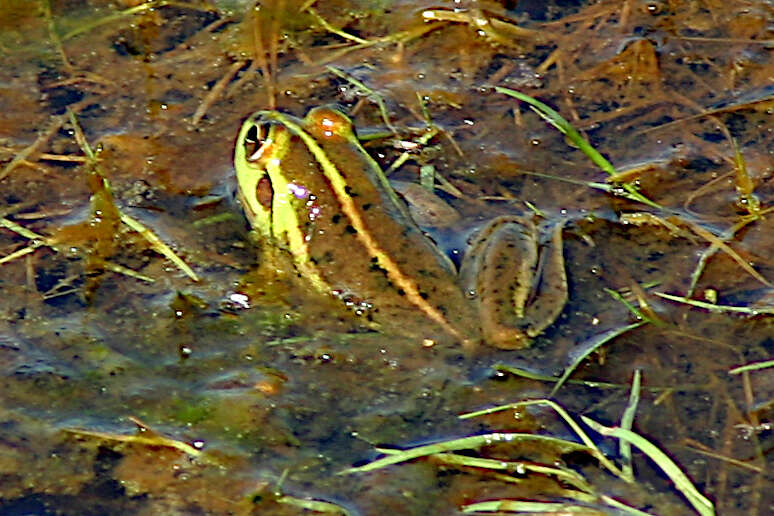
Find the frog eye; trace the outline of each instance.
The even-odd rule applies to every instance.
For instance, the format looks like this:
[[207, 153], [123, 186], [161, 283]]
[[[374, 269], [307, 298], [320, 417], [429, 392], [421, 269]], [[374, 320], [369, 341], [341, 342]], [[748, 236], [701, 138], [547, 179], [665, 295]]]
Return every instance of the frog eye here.
[[246, 156], [248, 161], [258, 161], [270, 148], [274, 141], [269, 137], [270, 129], [269, 124], [265, 122], [256, 122], [248, 131], [243, 141]]

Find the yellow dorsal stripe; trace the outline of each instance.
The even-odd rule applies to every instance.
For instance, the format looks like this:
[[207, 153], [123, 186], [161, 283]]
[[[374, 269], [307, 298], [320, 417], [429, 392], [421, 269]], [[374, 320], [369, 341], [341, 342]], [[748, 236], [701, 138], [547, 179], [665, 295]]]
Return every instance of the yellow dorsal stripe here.
[[323, 169], [326, 176], [330, 182], [345, 214], [356, 232], [356, 236], [370, 255], [376, 258], [378, 265], [386, 271], [389, 279], [400, 289], [404, 292], [409, 301], [453, 336], [461, 338], [460, 334], [440, 311], [425, 300], [421, 295], [415, 282], [401, 271], [397, 264], [380, 246], [367, 229], [358, 209], [351, 197], [346, 191], [346, 182], [337, 169], [312, 137], [301, 128], [278, 113], [271, 113], [290, 130], [302, 139]]

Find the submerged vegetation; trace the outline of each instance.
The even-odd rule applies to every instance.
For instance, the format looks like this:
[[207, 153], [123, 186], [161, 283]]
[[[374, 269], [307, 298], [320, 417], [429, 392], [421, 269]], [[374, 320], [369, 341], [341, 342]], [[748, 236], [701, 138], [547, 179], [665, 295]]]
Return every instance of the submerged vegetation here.
[[[771, 472], [774, 326], [774, 176], [772, 6], [762, 1], [569, 2], [290, 0], [119, 0], [9, 0], [0, 4], [0, 50], [4, 56], [0, 118], [0, 253], [2, 393], [0, 397], [0, 512], [62, 513], [395, 514], [767, 514], [774, 503]], [[569, 282], [569, 301], [558, 320], [526, 350], [506, 351], [390, 335], [307, 288], [248, 225], [234, 196], [233, 143], [245, 116], [263, 109], [302, 115], [315, 105], [341, 105], [353, 120], [361, 143], [393, 183], [424, 231], [459, 264], [471, 233], [492, 218], [516, 213], [532, 215], [542, 230], [559, 226]], [[260, 199], [272, 198], [271, 187], [256, 185]]]

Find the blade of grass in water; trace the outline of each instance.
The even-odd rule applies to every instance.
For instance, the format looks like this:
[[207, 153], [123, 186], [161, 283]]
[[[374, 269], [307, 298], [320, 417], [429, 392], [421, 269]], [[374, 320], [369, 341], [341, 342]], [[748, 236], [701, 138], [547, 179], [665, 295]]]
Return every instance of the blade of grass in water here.
[[579, 451], [589, 449], [585, 445], [548, 436], [523, 433], [493, 433], [457, 439], [417, 447], [404, 450], [379, 450], [389, 455], [362, 466], [350, 468], [340, 472], [339, 474], [347, 474], [370, 471], [391, 465], [438, 453], [466, 449], [473, 449], [502, 442], [539, 441], [556, 445], [566, 453], [572, 451]]
[[[151, 230], [124, 212], [114, 204], [109, 182], [99, 166], [98, 161], [81, 128], [75, 113], [68, 110], [69, 120], [73, 128], [73, 135], [76, 141], [92, 165], [94, 171], [100, 179], [100, 183], [109, 198], [110, 203], [118, 213], [121, 221], [146, 239], [154, 250], [174, 263], [192, 280], [198, 282], [199, 278], [191, 268], [166, 244]], [[112, 271], [125, 274], [148, 281], [153, 281], [137, 273], [131, 274], [129, 269], [115, 265]]]
[[769, 360], [767, 361], [753, 363], [742, 366], [737, 367], [728, 371], [728, 374], [739, 374], [744, 372], [760, 370], [774, 367], [774, 360]]
[[636, 433], [620, 427], [607, 427], [585, 416], [580, 416], [584, 423], [594, 430], [603, 435], [617, 438], [628, 442], [640, 450], [658, 465], [674, 484], [677, 489], [682, 493], [697, 512], [703, 516], [715, 516], [714, 504], [701, 494], [675, 462], [670, 459], [665, 453], [652, 443]]
[[[596, 165], [603, 171], [611, 176], [619, 174], [614, 166], [581, 136], [575, 128], [556, 111], [547, 105], [523, 93], [503, 87], [495, 87], [496, 91], [527, 103], [536, 113], [565, 135]], [[626, 197], [658, 209], [662, 207], [641, 194], [631, 184], [623, 183], [622, 187], [627, 193]]]
[[459, 419], [467, 419], [504, 410], [513, 409], [535, 405], [546, 405], [555, 411], [564, 422], [568, 425], [584, 444], [586, 449], [599, 461], [601, 465], [608, 469], [610, 472], [628, 482], [629, 480], [624, 477], [620, 469], [608, 459], [583, 430], [580, 426], [561, 405], [549, 399], [537, 399], [533, 400], [527, 400], [488, 408], [460, 415]]
[[[628, 430], [632, 430], [637, 407], [640, 399], [641, 377], [641, 369], [635, 369], [629, 400], [622, 416], [620, 426]], [[622, 458], [623, 464], [622, 471], [627, 478], [634, 480], [634, 473], [632, 463], [631, 446], [626, 440], [620, 440], [619, 447], [619, 452]]]
[[754, 307], [747, 307], [724, 305], [719, 305], [712, 303], [701, 301], [659, 292], [654, 292], [655, 295], [671, 301], [682, 303], [699, 308], [706, 309], [713, 312], [740, 313], [749, 315], [770, 314], [774, 314], [774, 307], [770, 306]]
[[547, 502], [501, 499], [474, 503], [461, 507], [461, 511], [466, 514], [538, 514], [561, 515], [579, 514], [585, 516], [601, 516], [611, 514], [616, 514], [638, 516], [651, 516], [651, 513], [644, 512], [628, 506], [609, 497], [601, 496], [601, 501], [618, 510], [614, 513], [610, 513], [609, 508], [603, 506], [598, 509], [594, 509], [594, 504], [578, 504], [570, 502]]
[[556, 393], [578, 367], [587, 357], [603, 345], [620, 335], [645, 324], [646, 321], [638, 322], [619, 328], [612, 329], [594, 337], [581, 348], [582, 350], [564, 372], [550, 393], [550, 397], [554, 397]]
[[568, 514], [601, 515], [606, 514], [590, 508], [586, 506], [572, 503], [544, 502], [513, 500], [504, 499], [502, 500], [492, 500], [470, 504], [462, 507], [462, 512], [466, 514], [490, 514], [492, 513], [503, 514], [511, 513], [516, 514]]
[[[335, 75], [349, 82], [351, 85], [360, 90], [376, 103], [378, 107], [383, 120], [388, 129], [394, 134], [397, 134], [397, 130], [391, 123], [384, 99], [379, 93], [370, 88], [360, 81], [331, 65], [327, 65], [326, 69]], [[310, 7], [310, 12], [316, 14]]]
[[344, 516], [349, 516], [350, 513], [344, 508], [336, 504], [329, 502], [299, 498], [285, 495], [278, 497], [276, 502], [299, 508], [305, 510], [313, 511], [318, 513], [339, 515]]
[[513, 477], [506, 475], [498, 476], [502, 480], [508, 482], [522, 482], [521, 476], [534, 473], [539, 475], [554, 476], [578, 490], [587, 493], [593, 493], [592, 489], [580, 474], [568, 468], [554, 467], [526, 462], [513, 462], [500, 459], [493, 459], [474, 457], [445, 452], [433, 455], [434, 459], [445, 464], [459, 466], [483, 469], [492, 472], [499, 471], [514, 472], [519, 476]]

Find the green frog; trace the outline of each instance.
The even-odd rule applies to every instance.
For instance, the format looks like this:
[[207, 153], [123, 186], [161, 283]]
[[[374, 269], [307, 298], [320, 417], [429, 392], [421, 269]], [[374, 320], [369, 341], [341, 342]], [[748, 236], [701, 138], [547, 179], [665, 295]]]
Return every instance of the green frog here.
[[472, 236], [459, 269], [418, 227], [375, 160], [362, 147], [347, 116], [336, 108], [324, 106], [311, 109], [303, 120], [277, 111], [260, 111], [250, 116], [242, 126], [236, 142], [234, 159], [238, 185], [238, 195], [250, 225], [273, 250], [290, 257], [298, 276], [318, 292], [336, 297], [378, 327], [424, 338], [428, 345], [447, 335], [471, 347], [482, 341], [501, 349], [521, 349], [557, 319], [567, 300], [567, 285], [562, 249], [562, 225], [555, 226], [541, 260], [540, 293], [533, 295], [538, 265], [538, 230], [528, 217], [513, 215], [496, 217]]

